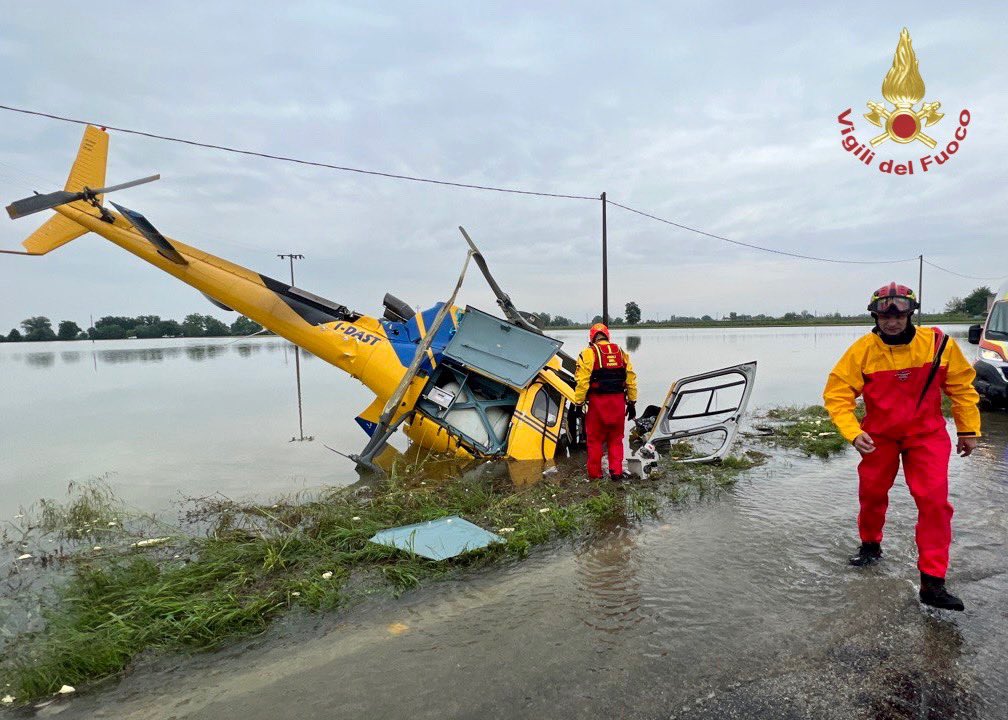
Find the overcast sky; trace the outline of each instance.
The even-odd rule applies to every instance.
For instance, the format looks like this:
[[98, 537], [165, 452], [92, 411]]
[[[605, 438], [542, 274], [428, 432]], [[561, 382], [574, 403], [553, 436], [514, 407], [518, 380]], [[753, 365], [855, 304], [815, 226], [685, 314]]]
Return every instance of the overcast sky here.
[[[7, 3], [0, 33], [1, 103], [114, 125], [348, 166], [472, 183], [609, 198], [712, 233], [794, 252], [860, 259], [918, 256], [969, 275], [1007, 275], [1008, 54], [1004, 48], [1008, 16], [1004, 3], [709, 3], [214, 3]], [[163, 233], [280, 279], [288, 275], [276, 252], [300, 252], [298, 286], [374, 315], [386, 290], [424, 308], [448, 295], [465, 255], [457, 225], [465, 225], [520, 308], [584, 319], [600, 311], [600, 203], [463, 190], [287, 164], [112, 132], [107, 182], [111, 184], [160, 171], [162, 181], [120, 193], [116, 200], [144, 213]], [[801, 261], [732, 246], [609, 207], [610, 308], [616, 316], [628, 300], [638, 301], [646, 318], [738, 312], [861, 312], [872, 289], [893, 279], [917, 286], [917, 264], [858, 266]], [[93, 234], [41, 258], [0, 255], [0, 332], [32, 314], [89, 323], [89, 316], [208, 313], [231, 320], [194, 291]], [[947, 165], [909, 177], [886, 176], [861, 164], [841, 148], [837, 114], [851, 106], [859, 140], [881, 132], [862, 118], [867, 100], [881, 101], [881, 87], [903, 26], [910, 29], [929, 101], [940, 100], [946, 118], [927, 130], [942, 146], [952, 139], [962, 107], [972, 112], [967, 138]], [[0, 202], [61, 188], [82, 134], [81, 126], [0, 111]], [[983, 283], [925, 269], [923, 293], [926, 311]], [[0, 248], [16, 250], [43, 217], [12, 221], [0, 219]], [[484, 282], [472, 273], [460, 301], [495, 310]], [[915, 159], [931, 152], [919, 142], [901, 146], [886, 142], [876, 158]]]

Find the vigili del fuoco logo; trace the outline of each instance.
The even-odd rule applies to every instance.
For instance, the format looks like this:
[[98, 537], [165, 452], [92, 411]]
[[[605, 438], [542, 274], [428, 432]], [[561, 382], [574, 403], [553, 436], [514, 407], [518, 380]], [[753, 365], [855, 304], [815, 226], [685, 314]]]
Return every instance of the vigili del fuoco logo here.
[[[925, 102], [925, 86], [908, 30], [904, 28], [901, 33], [892, 64], [882, 83], [882, 95], [887, 102], [867, 101], [868, 112], [862, 117], [884, 131], [865, 143], [856, 138], [851, 108], [846, 109], [838, 117], [843, 148], [866, 166], [876, 166], [880, 172], [898, 175], [912, 175], [916, 172], [929, 172], [948, 163], [959, 150], [966, 137], [971, 115], [967, 108], [960, 111], [954, 137], [937, 150], [939, 143], [924, 130], [938, 124], [945, 116], [940, 111], [941, 103], [936, 100]], [[877, 153], [875, 149], [888, 143], [893, 148], [920, 142], [932, 151], [916, 158], [892, 157], [875, 163]]]

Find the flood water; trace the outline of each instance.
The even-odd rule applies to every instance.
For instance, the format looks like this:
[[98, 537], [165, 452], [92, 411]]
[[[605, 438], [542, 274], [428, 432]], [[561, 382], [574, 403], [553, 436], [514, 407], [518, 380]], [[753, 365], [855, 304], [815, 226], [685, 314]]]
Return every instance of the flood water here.
[[[314, 441], [290, 442], [299, 432], [293, 346], [273, 336], [249, 339], [139, 340], [0, 344], [0, 517], [7, 517], [39, 497], [64, 498], [68, 483], [104, 475], [122, 498], [141, 510], [163, 510], [182, 497], [221, 493], [231, 498], [268, 496], [357, 481], [352, 463], [325, 449], [324, 444], [346, 453], [360, 451], [368, 438], [352, 419], [374, 399], [367, 389], [327, 363], [301, 352], [304, 434]], [[613, 339], [629, 348], [639, 377], [641, 405], [660, 402], [675, 378], [755, 359], [760, 362], [752, 405], [821, 402], [819, 395], [829, 365], [864, 328], [766, 328], [726, 332], [718, 329], [616, 331]], [[580, 352], [586, 331], [556, 332], [570, 354]]]
[[[276, 718], [518, 718], [1004, 718], [1008, 713], [1008, 513], [1008, 415], [986, 413], [983, 440], [974, 457], [951, 459], [951, 502], [956, 508], [949, 585], [968, 604], [965, 614], [926, 612], [916, 600], [915, 508], [901, 479], [892, 490], [883, 563], [860, 571], [845, 564], [857, 543], [855, 453], [824, 461], [776, 451], [768, 464], [746, 474], [734, 489], [595, 540], [554, 543], [519, 562], [325, 616], [288, 619], [267, 635], [216, 654], [151, 660], [123, 680], [46, 711], [73, 717]], [[0, 346], [3, 459], [0, 482], [7, 511], [40, 495], [60, 496], [67, 481], [110, 471], [113, 486], [138, 507], [159, 508], [181, 494], [268, 495], [357, 479], [350, 466], [320, 444], [355, 450], [364, 442], [351, 417], [370, 400], [361, 388], [314, 357], [303, 362], [305, 429], [315, 442], [288, 442], [298, 431], [292, 355], [275, 338], [228, 344], [174, 341]], [[677, 376], [754, 359], [760, 361], [752, 406], [817, 402], [829, 366], [865, 328], [767, 328], [747, 330], [659, 330], [616, 333], [615, 340], [631, 348], [644, 402], [659, 400]], [[576, 351], [582, 334], [558, 333]], [[945, 328], [958, 337], [966, 328]]]

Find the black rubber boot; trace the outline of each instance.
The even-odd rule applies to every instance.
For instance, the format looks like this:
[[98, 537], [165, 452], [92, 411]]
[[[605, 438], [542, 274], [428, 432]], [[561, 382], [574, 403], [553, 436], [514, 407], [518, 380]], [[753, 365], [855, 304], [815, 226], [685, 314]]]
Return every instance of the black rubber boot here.
[[854, 566], [860, 567], [873, 564], [881, 558], [882, 554], [880, 543], [862, 542], [857, 554], [853, 556], [849, 559], [849, 563]]
[[919, 593], [920, 601], [926, 605], [941, 609], [959, 611], [964, 611], [964, 604], [960, 599], [947, 591], [944, 579], [921, 573], [921, 585]]

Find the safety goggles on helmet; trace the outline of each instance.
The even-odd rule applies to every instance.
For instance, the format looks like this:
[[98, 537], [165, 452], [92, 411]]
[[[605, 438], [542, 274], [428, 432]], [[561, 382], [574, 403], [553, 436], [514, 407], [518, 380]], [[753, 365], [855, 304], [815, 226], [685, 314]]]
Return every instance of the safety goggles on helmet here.
[[913, 312], [915, 304], [914, 301], [906, 297], [883, 297], [873, 301], [869, 307], [869, 311], [882, 315], [894, 315], [909, 314]]
[[879, 288], [873, 293], [867, 309], [874, 314], [884, 314], [888, 315], [909, 314], [919, 307], [916, 297], [912, 289], [906, 286], [893, 282]]

